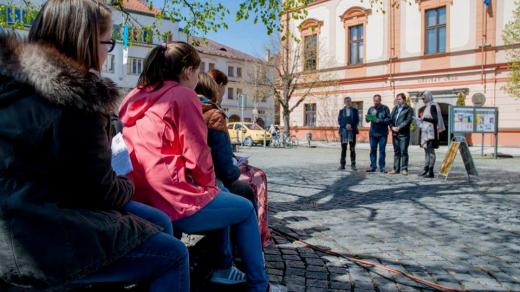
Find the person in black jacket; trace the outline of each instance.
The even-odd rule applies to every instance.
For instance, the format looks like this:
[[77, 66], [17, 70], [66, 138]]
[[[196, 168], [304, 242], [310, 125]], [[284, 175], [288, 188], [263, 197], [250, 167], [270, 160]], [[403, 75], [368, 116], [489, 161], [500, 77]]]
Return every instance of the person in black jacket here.
[[379, 151], [379, 171], [385, 173], [386, 148], [388, 132], [388, 126], [391, 120], [389, 108], [381, 103], [382, 99], [380, 95], [376, 94], [373, 98], [374, 106], [370, 107], [367, 113], [366, 121], [371, 123], [369, 135], [370, 145], [370, 161], [371, 159], [370, 167], [366, 172], [375, 172], [377, 169], [377, 155]]
[[20, 286], [24, 288], [70, 290], [70, 286], [104, 282], [149, 282], [149, 291], [170, 291], [178, 289], [189, 289], [189, 270], [187, 248], [169, 234], [160, 232], [163, 228], [171, 230], [171, 221], [159, 226], [133, 214], [134, 212], [157, 218], [168, 218], [160, 211], [131, 201], [134, 189], [132, 182], [125, 176], [117, 176], [111, 166], [111, 147], [112, 135], [110, 117], [118, 101], [118, 90], [114, 83], [98, 75], [108, 51], [113, 47], [110, 7], [90, 0], [49, 0], [44, 4], [29, 33], [29, 41], [21, 41], [12, 35], [0, 34], [0, 281], [10, 286]]
[[350, 97], [344, 97], [344, 107], [339, 112], [338, 116], [339, 132], [341, 141], [341, 148], [342, 148], [340, 160], [340, 170], [344, 170], [346, 163], [346, 156], [347, 146], [350, 146], [351, 169], [356, 171], [356, 154], [355, 149], [356, 141], [356, 137], [358, 133], [359, 115], [358, 110], [352, 106], [352, 101]]
[[[231, 142], [228, 131], [227, 121], [227, 117], [220, 105], [223, 96], [224, 90], [220, 90], [222, 82], [218, 83], [212, 75], [204, 73], [199, 73], [199, 81], [195, 90], [201, 99], [204, 120], [208, 128], [208, 144], [211, 150], [216, 176], [231, 193], [239, 195], [246, 198], [251, 201], [256, 211], [257, 205], [255, 195], [253, 189], [246, 183], [239, 180], [240, 172], [238, 165], [235, 165]], [[215, 76], [219, 76], [223, 75], [225, 79], [224, 88], [227, 83], [227, 76], [222, 72], [215, 69], [210, 72]]]
[[410, 106], [406, 104], [406, 97], [403, 93], [399, 93], [396, 97], [397, 104], [392, 111], [391, 116], [391, 121], [390, 126], [392, 131], [392, 135], [394, 151], [394, 163], [393, 170], [388, 173], [393, 174], [402, 173], [404, 176], [408, 175], [408, 148], [410, 140], [410, 127], [413, 117], [413, 110]]
[[[224, 187], [231, 193], [241, 196], [251, 201], [256, 212], [258, 213], [258, 209], [254, 191], [248, 183], [239, 180], [241, 173], [238, 165], [235, 165], [231, 142], [228, 132], [227, 121], [227, 117], [220, 105], [223, 91], [213, 77], [205, 73], [199, 73], [199, 79], [195, 91], [199, 96], [202, 106], [203, 117], [208, 129], [208, 144], [211, 150], [212, 158], [218, 183], [222, 183]], [[245, 274], [233, 266], [233, 258], [232, 251], [225, 245], [220, 244], [221, 237], [216, 234], [209, 234], [208, 242], [214, 242], [210, 245], [218, 247], [214, 252], [215, 256], [213, 264], [215, 269], [210, 280], [212, 282], [222, 284], [238, 284], [246, 282]], [[223, 89], [227, 83], [227, 76], [219, 70], [213, 70], [213, 74], [222, 74], [225, 80]], [[232, 233], [232, 240], [235, 244], [236, 240]]]

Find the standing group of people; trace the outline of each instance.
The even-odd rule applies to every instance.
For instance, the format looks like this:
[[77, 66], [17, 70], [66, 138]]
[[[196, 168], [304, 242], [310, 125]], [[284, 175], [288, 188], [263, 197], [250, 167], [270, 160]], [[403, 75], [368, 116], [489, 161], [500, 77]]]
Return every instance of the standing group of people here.
[[[394, 107], [392, 111], [382, 103], [381, 95], [377, 94], [373, 96], [373, 105], [369, 108], [365, 117], [366, 122], [370, 122], [369, 138], [370, 148], [370, 167], [365, 171], [387, 173], [386, 166], [386, 147], [390, 130], [394, 151], [394, 161], [393, 168], [388, 174], [397, 174], [408, 175], [409, 156], [408, 151], [410, 140], [411, 125], [415, 122], [420, 130], [420, 143], [425, 152], [425, 162], [424, 171], [420, 176], [434, 178], [435, 151], [439, 146], [439, 134], [445, 130], [440, 108], [438, 104], [434, 101], [431, 92], [427, 91], [421, 94], [425, 107], [419, 118], [415, 118], [413, 109], [406, 102], [406, 97], [404, 93], [397, 94]], [[358, 127], [360, 119], [358, 110], [354, 108], [350, 97], [344, 97], [344, 106], [339, 112], [338, 119], [341, 147], [340, 165], [339, 169], [344, 170], [346, 166], [346, 156], [347, 148], [350, 148], [351, 169], [356, 171], [356, 137], [359, 132]]]
[[[154, 47], [146, 59], [137, 85], [119, 105], [118, 91], [113, 82], [100, 76], [100, 69], [116, 43], [112, 37], [112, 17], [110, 8], [101, 2], [92, 0], [49, 0], [43, 6], [30, 30], [27, 41], [3, 32], [0, 36], [0, 247], [0, 284], [45, 289], [50, 287], [68, 289], [77, 285], [116, 282], [142, 283], [150, 291], [189, 291], [189, 268], [187, 247], [173, 236], [174, 232], [195, 233], [209, 233], [214, 242], [215, 272], [212, 277], [215, 282], [228, 284], [247, 282], [249, 291], [273, 291], [266, 274], [255, 204], [251, 187], [239, 181], [240, 171], [231, 151], [225, 115], [219, 105], [228, 80], [222, 72], [215, 72], [210, 76], [199, 72], [201, 60], [195, 48], [185, 42], [175, 42]], [[117, 129], [121, 129], [133, 170], [125, 173], [116, 172], [112, 164], [111, 144]], [[233, 266], [233, 244], [244, 264], [245, 274]], [[114, 124], [111, 117], [115, 112], [122, 122]]]

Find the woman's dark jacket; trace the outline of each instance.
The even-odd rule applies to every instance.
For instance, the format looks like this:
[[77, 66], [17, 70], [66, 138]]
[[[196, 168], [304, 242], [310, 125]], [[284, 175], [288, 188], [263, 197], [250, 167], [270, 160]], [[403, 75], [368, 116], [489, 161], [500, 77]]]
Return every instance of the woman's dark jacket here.
[[133, 195], [133, 185], [125, 177], [117, 177], [111, 167], [111, 131], [109, 115], [116, 105], [118, 94], [115, 86], [112, 82], [84, 69], [75, 62], [47, 45], [25, 43], [0, 34], [0, 281], [13, 285], [25, 285], [37, 288], [62, 287], [67, 282], [93, 272], [125, 255], [159, 230], [156, 226], [121, 210]]
[[238, 167], [233, 164], [233, 157], [232, 146], [227, 127], [226, 116], [219, 106], [204, 97], [200, 97], [201, 100], [204, 119], [208, 128], [208, 144], [211, 149], [213, 162], [217, 178], [221, 180], [227, 188], [240, 177], [240, 171]]
[[359, 119], [359, 113], [357, 108], [351, 107], [351, 116], [347, 117], [346, 111], [346, 107], [345, 107], [339, 111], [338, 117], [338, 121], [339, 127], [340, 129], [345, 128], [346, 128], [347, 124], [350, 124], [355, 135], [359, 133], [358, 129]]

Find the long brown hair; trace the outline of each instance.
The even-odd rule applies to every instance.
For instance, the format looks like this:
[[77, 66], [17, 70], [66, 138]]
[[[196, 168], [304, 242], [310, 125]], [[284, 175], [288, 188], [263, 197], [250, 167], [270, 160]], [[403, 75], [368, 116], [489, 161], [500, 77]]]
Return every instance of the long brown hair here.
[[166, 80], [181, 81], [181, 77], [185, 70], [191, 67], [196, 68], [200, 67], [201, 60], [199, 55], [194, 47], [185, 42], [176, 41], [169, 44], [155, 47], [148, 55], [144, 63], [143, 71], [140, 76], [138, 82], [138, 87], [141, 88], [152, 86], [156, 89], [160, 88]]
[[100, 71], [101, 67], [100, 61], [98, 57], [98, 48], [100, 45], [100, 35], [110, 30], [111, 18], [111, 11], [109, 7], [104, 4], [97, 1], [89, 0], [49, 0], [43, 6], [35, 20], [29, 32], [29, 40], [33, 42], [42, 42], [53, 46], [61, 52], [71, 58], [77, 61], [88, 69], [94, 69]]
[[202, 95], [207, 98], [216, 103], [217, 102], [219, 97], [219, 93], [218, 86], [214, 79], [209, 75], [205, 73], [199, 73], [198, 78], [198, 82], [196, 87], [195, 90], [196, 93]]

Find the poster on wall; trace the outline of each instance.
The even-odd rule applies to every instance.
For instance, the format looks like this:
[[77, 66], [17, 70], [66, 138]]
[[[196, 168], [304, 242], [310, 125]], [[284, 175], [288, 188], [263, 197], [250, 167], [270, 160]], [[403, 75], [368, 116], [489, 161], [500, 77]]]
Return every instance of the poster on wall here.
[[473, 132], [474, 128], [474, 113], [473, 108], [469, 108], [455, 107], [454, 109], [453, 107], [454, 121], [453, 119], [454, 127], [454, 132]]
[[496, 133], [497, 112], [495, 108], [476, 108], [475, 118], [476, 128], [476, 132], [491, 133]]

